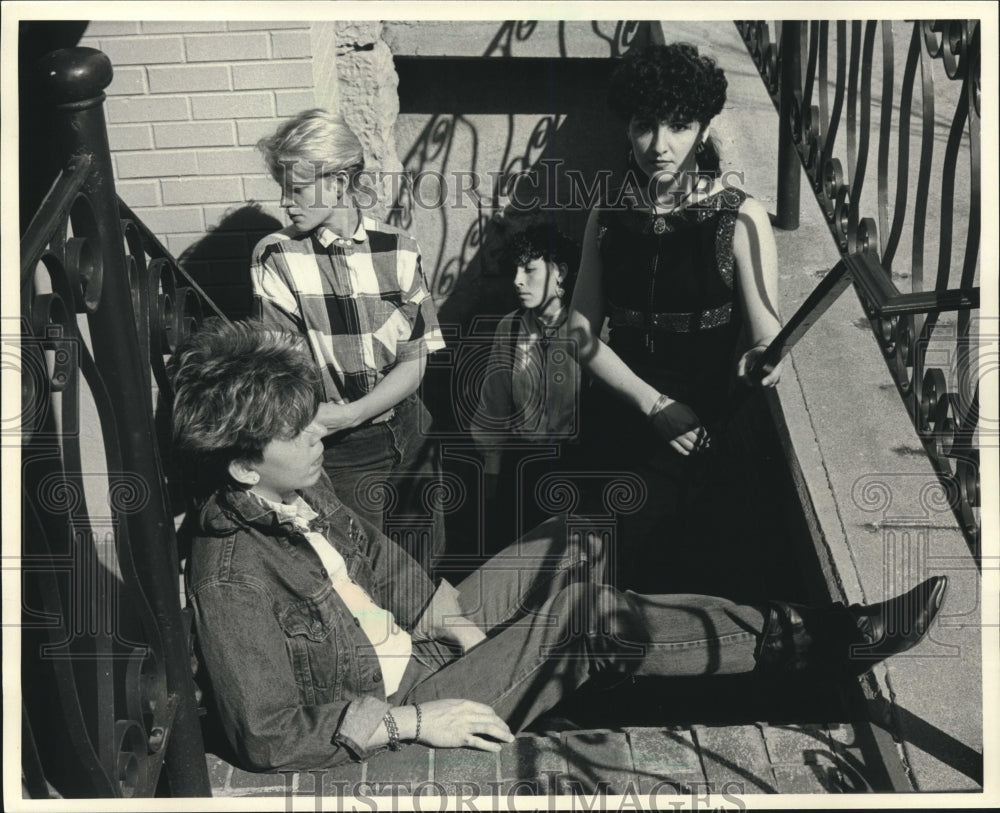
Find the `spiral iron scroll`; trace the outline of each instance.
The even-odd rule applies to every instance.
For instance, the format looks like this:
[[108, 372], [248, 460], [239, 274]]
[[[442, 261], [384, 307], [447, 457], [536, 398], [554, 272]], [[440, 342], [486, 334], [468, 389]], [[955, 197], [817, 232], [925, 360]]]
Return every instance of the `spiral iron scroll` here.
[[[164, 477], [129, 471], [122, 461], [142, 456], [147, 461], [163, 461], [165, 454], [153, 436], [138, 438], [122, 430], [121, 410], [152, 411], [155, 388], [170, 396], [164, 361], [203, 315], [200, 297], [149, 231], [120, 204], [107, 180], [110, 157], [98, 151], [70, 160], [57, 179], [43, 207], [22, 240], [20, 367], [23, 403], [18, 426], [22, 446], [24, 586], [22, 662], [39, 683], [56, 687], [55, 697], [25, 686], [27, 724], [41, 752], [64, 753], [66, 741], [76, 757], [65, 773], [49, 764], [50, 780], [65, 796], [153, 796], [177, 718], [178, 693], [168, 689], [168, 649], [162, 620], [151, 602], [149, 588], [152, 579], [164, 579], [176, 598], [177, 572], [150, 574], [136, 556], [137, 546], [163, 545], [164, 539], [136, 539], [136, 517], [167, 506]], [[123, 403], [104, 352], [109, 339], [137, 343], [147, 403]], [[71, 49], [55, 59], [54, 75], [70, 60], [79, 73], [101, 68], [102, 55], [89, 49]], [[92, 136], [93, 114], [103, 96], [96, 95], [67, 114], [92, 117], [77, 129]], [[81, 419], [81, 395], [89, 392], [98, 425]], [[125, 307], [109, 305], [116, 287], [125, 294]], [[192, 780], [186, 787], [207, 788], [207, 778]]]
[[[939, 474], [972, 549], [978, 557], [981, 532], [978, 433], [978, 375], [974, 368], [976, 339], [971, 312], [962, 305], [954, 321], [940, 318], [956, 298], [948, 296], [973, 290], [979, 255], [980, 229], [980, 27], [977, 20], [917, 21], [912, 24], [901, 81], [896, 75], [894, 57], [898, 46], [890, 21], [818, 21], [774, 24], [764, 21], [737, 21], [737, 27], [778, 111], [787, 111], [779, 126], [788, 127], [804, 168], [841, 254], [873, 253], [887, 276], [892, 274], [907, 223], [913, 236], [908, 267], [913, 293], [934, 293], [911, 314], [885, 316], [859, 288], [858, 293], [894, 381], [929, 456]], [[935, 74], [944, 69], [937, 85], [953, 100], [940, 176], [940, 207], [929, 212], [935, 142]], [[869, 145], [876, 132], [879, 146], [876, 160], [877, 216], [864, 216], [860, 209], [869, 161]], [[950, 341], [954, 347], [952, 370], [924, 364], [929, 344]], [[784, 60], [799, 68], [791, 98], [782, 99], [780, 77]], [[956, 202], [956, 175], [963, 153], [968, 159], [968, 199]], [[925, 252], [938, 248], [936, 271], [925, 287]], [[953, 237], [961, 227], [966, 234], [957, 264], [953, 259]], [[875, 56], [876, 41], [882, 48], [881, 92], [872, 91], [878, 74]], [[911, 143], [916, 138], [916, 188], [910, 189]], [[890, 160], [894, 126], [897, 130], [895, 167]], [[919, 130], [911, 124], [911, 117], [919, 115]]]

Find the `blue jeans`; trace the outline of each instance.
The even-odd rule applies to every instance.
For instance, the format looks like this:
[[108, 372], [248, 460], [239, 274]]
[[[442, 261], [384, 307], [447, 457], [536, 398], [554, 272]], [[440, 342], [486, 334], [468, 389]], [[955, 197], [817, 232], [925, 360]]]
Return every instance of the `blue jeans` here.
[[445, 550], [445, 532], [443, 514], [433, 502], [440, 488], [441, 475], [438, 444], [425, 433], [431, 417], [417, 395], [411, 395], [396, 406], [394, 416], [387, 421], [332, 435], [325, 439], [324, 467], [340, 500], [402, 547], [428, 572]]
[[409, 703], [448, 698], [464, 698], [488, 704], [517, 732], [594, 676], [692, 676], [749, 672], [755, 667], [754, 653], [766, 620], [763, 609], [704, 595], [642, 595], [603, 584], [605, 551], [596, 535], [588, 535], [585, 528], [567, 530], [566, 518], [557, 516], [489, 560], [458, 586], [463, 614], [489, 633], [486, 640], [463, 655], [435, 641], [416, 643], [402, 683], [390, 702]]

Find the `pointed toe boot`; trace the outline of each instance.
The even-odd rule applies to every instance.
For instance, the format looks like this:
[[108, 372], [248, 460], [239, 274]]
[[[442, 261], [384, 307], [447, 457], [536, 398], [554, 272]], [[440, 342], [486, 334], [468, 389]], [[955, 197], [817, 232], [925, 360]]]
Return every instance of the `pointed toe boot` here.
[[823, 607], [810, 607], [777, 601], [770, 602], [767, 622], [756, 652], [757, 669], [785, 673], [812, 672], [846, 674], [859, 676], [881, 661], [914, 647], [925, 635], [942, 604], [947, 584], [946, 576], [934, 576], [905, 593], [877, 604], [845, 606], [840, 602]]
[[880, 661], [908, 650], [915, 646], [925, 635], [942, 604], [947, 585], [947, 577], [942, 575], [930, 578], [903, 594], [873, 605], [852, 605], [847, 609], [854, 619], [862, 639], [850, 645], [848, 655], [848, 670], [859, 676]]

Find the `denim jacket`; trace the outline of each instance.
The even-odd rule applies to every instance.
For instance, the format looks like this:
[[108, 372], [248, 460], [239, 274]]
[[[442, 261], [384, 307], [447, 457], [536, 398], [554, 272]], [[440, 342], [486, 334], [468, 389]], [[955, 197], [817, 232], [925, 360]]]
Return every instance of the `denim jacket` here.
[[[227, 485], [201, 504], [193, 523], [187, 581], [199, 649], [223, 728], [243, 767], [259, 771], [292, 768], [329, 767], [351, 759], [364, 760], [373, 754], [363, 748], [389, 707], [375, 649], [333, 587], [320, 559], [303, 534], [243, 490]], [[324, 476], [319, 483], [301, 494], [319, 515], [312, 523], [343, 556], [349, 575], [408, 632], [415, 628], [436, 589], [427, 575], [407, 553], [342, 504]]]

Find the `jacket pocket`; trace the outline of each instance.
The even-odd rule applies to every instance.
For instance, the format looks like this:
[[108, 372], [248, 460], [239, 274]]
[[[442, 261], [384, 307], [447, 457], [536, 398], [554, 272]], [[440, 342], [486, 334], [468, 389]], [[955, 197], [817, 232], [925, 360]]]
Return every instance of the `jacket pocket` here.
[[304, 701], [308, 704], [321, 702], [316, 695], [317, 691], [326, 694], [337, 684], [338, 660], [338, 645], [334, 617], [313, 601], [302, 601], [287, 606], [278, 614], [278, 621], [285, 633], [288, 650], [296, 682], [303, 694]]

